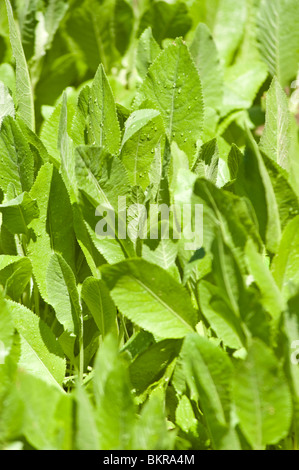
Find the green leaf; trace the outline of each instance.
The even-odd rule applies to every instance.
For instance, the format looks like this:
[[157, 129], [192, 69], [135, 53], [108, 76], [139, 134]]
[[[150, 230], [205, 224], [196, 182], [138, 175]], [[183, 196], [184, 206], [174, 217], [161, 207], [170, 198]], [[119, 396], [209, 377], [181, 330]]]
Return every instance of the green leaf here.
[[284, 229], [280, 245], [277, 253], [273, 260], [271, 268], [274, 278], [283, 296], [286, 300], [292, 296], [298, 287], [299, 281], [299, 238], [298, 234], [299, 222], [299, 215], [289, 222], [285, 229]]
[[279, 216], [278, 205], [275, 194], [269, 174], [267, 170], [260, 151], [252, 136], [248, 133], [247, 145], [242, 163], [240, 166], [237, 179], [234, 186], [237, 192], [241, 196], [245, 196], [249, 198], [255, 211], [259, 226], [259, 232], [267, 247], [274, 254], [278, 248], [281, 236], [281, 225]]
[[221, 110], [223, 95], [223, 71], [220, 62], [216, 46], [210, 31], [208, 27], [202, 23], [197, 26], [192, 43], [190, 47], [190, 52], [199, 71], [202, 85], [204, 101], [205, 105], [218, 110]]
[[68, 16], [66, 26], [67, 31], [73, 40], [83, 57], [84, 62], [94, 74], [100, 62], [102, 63], [106, 71], [110, 71], [111, 67], [116, 63], [122, 53], [124, 53], [128, 46], [132, 30], [133, 13], [132, 8], [128, 1], [124, 0], [104, 0], [100, 3], [96, 0], [85, 0], [71, 10]]
[[117, 449], [124, 450], [131, 448], [131, 435], [135, 417], [135, 408], [128, 381], [128, 375], [126, 370], [120, 362], [109, 375], [105, 384], [104, 394], [101, 398], [97, 407], [97, 419], [98, 427], [101, 431], [100, 436], [100, 449], [105, 450]]
[[148, 170], [153, 160], [155, 149], [161, 137], [164, 133], [163, 123], [158, 110], [142, 109], [132, 113], [125, 123], [125, 129], [123, 137], [121, 153], [120, 157], [128, 172], [131, 185], [139, 185], [145, 190], [150, 181], [149, 179]]
[[44, 120], [41, 129], [40, 133], [41, 139], [47, 150], [52, 159], [57, 162], [58, 166], [60, 163], [60, 152], [58, 148], [58, 133], [61, 111], [62, 107], [62, 103], [58, 103], [48, 118]]
[[[253, 290], [246, 287], [245, 283], [249, 278], [245, 278], [246, 271], [243, 265], [243, 259], [234, 255], [233, 251], [223, 241], [218, 235], [213, 243], [211, 251], [213, 255], [212, 268], [212, 274], [216, 284], [219, 288], [218, 297], [222, 298], [226, 305], [222, 307], [220, 303], [215, 302], [215, 308], [219, 309], [222, 317], [223, 315], [238, 334], [243, 345], [246, 345], [245, 335], [246, 329], [243, 324], [243, 321], [255, 337], [256, 336], [260, 337], [263, 339], [269, 335], [269, 325], [265, 311], [265, 306], [258, 303], [256, 296]], [[254, 242], [249, 239], [254, 246]]]
[[0, 127], [4, 117], [8, 115], [13, 117], [14, 119], [15, 115], [15, 109], [13, 99], [10, 94], [8, 89], [2, 81], [0, 81]]
[[240, 361], [236, 368], [234, 376], [234, 385], [233, 394], [241, 429], [254, 450], [264, 450], [266, 445], [275, 444], [287, 435], [291, 421], [292, 409], [291, 395], [282, 369], [274, 353], [259, 340], [254, 340], [252, 345], [248, 351], [248, 355], [245, 361]]
[[191, 0], [190, 11], [194, 20], [194, 25], [196, 25], [200, 22], [204, 23], [208, 26], [212, 33], [221, 58], [226, 65], [230, 64], [242, 38], [246, 21], [246, 2], [236, 2], [232, 0], [213, 0], [212, 2], [209, 0]]
[[254, 279], [260, 290], [263, 304], [267, 311], [274, 319], [278, 319], [280, 315], [286, 307], [278, 287], [271, 273], [266, 264], [266, 259], [262, 255], [258, 253], [251, 240], [248, 240], [245, 250], [249, 271], [253, 275]]
[[207, 425], [207, 429], [214, 449], [238, 449], [238, 442], [237, 438], [230, 427], [231, 391], [232, 373], [232, 366], [230, 361], [223, 351], [208, 340], [196, 334], [186, 336], [183, 346], [181, 355], [186, 379], [189, 386], [194, 395], [199, 402]]
[[228, 192], [218, 188], [211, 183], [202, 178], [200, 178], [195, 181], [194, 190], [195, 201], [204, 204], [204, 248], [209, 249], [214, 238], [215, 227], [220, 228], [223, 238], [234, 254], [242, 266], [243, 252], [248, 237], [251, 237], [259, 247], [260, 241], [257, 230], [247, 206], [244, 200]]
[[290, 140], [289, 163], [289, 180], [297, 194], [299, 194], [298, 187], [299, 174], [298, 169], [299, 162], [297, 156], [298, 156], [299, 142], [298, 134], [297, 130], [298, 128], [296, 119], [291, 116], [290, 127]]
[[[98, 206], [97, 210], [95, 210], [95, 205], [90, 203], [86, 196], [83, 194], [80, 210], [81, 215], [77, 218], [78, 225], [77, 229], [80, 230], [79, 235], [84, 238], [84, 243], [89, 246], [88, 251], [92, 252], [92, 247], [90, 243], [95, 247], [98, 253], [95, 258], [98, 264], [103, 264], [105, 259], [110, 263], [114, 263], [123, 260], [128, 256], [134, 256], [133, 246], [131, 240], [127, 239], [117, 239], [117, 233], [118, 225], [117, 221], [114, 223], [114, 214], [116, 220], [117, 218], [117, 214], [108, 205], [108, 212], [106, 213], [107, 207], [105, 204]], [[103, 214], [103, 218], [99, 220], [99, 219]]]
[[120, 143], [120, 131], [113, 94], [102, 65], [100, 65], [94, 78], [91, 88], [89, 103], [90, 130], [94, 138], [94, 144], [100, 147], [104, 147], [110, 154], [118, 154]]
[[169, 364], [175, 359], [179, 352], [181, 345], [181, 340], [170, 339], [161, 341], [149, 346], [135, 358], [130, 365], [129, 370], [130, 376], [130, 380], [137, 394], [139, 395], [143, 393], [155, 383], [160, 380]]
[[93, 137], [89, 131], [89, 125], [88, 118], [89, 110], [90, 92], [91, 94], [90, 86], [86, 85], [82, 89], [79, 94], [76, 107], [71, 126], [70, 135], [75, 145], [76, 146], [88, 144], [92, 144], [94, 141]]
[[299, 3], [295, 0], [274, 0], [270, 2], [266, 0], [261, 0], [257, 19], [258, 29], [258, 38], [260, 45], [260, 50], [264, 60], [267, 64], [270, 72], [272, 76], [276, 75], [282, 87], [287, 86], [291, 79], [295, 78], [298, 70], [299, 50], [298, 46], [299, 38], [299, 32], [297, 26], [299, 18]]
[[50, 157], [44, 144], [38, 135], [33, 132], [26, 124], [23, 120], [18, 119], [17, 121], [24, 136], [26, 140], [29, 145], [30, 149], [34, 156], [34, 176], [36, 176], [42, 164], [49, 162], [51, 157]]
[[192, 20], [188, 13], [188, 10], [184, 2], [180, 1], [176, 1], [175, 3], [170, 3], [163, 1], [157, 1], [152, 3], [148, 9], [144, 13], [140, 20], [139, 28], [139, 32], [141, 32], [146, 28], [150, 26], [152, 27], [153, 35], [159, 44], [161, 44], [162, 40], [166, 38], [175, 38], [179, 36], [185, 36], [192, 24]]
[[51, 245], [53, 251], [60, 253], [73, 270], [75, 273], [76, 257], [76, 243], [73, 222], [73, 212], [69, 196], [62, 177], [55, 168], [53, 174], [49, 198], [47, 220], [47, 231], [50, 237]]
[[133, 361], [139, 354], [141, 354], [145, 351], [146, 351], [149, 346], [154, 343], [154, 339], [152, 334], [144, 330], [140, 330], [133, 334], [130, 339], [126, 342], [124, 346], [121, 350], [122, 353], [129, 354]]
[[197, 159], [193, 165], [192, 171], [200, 177], [202, 177], [216, 184], [217, 182], [218, 171], [219, 157], [219, 151], [217, 143], [217, 139], [212, 139], [201, 146]]
[[267, 77], [267, 68], [261, 60], [257, 60], [253, 62], [248, 62], [245, 58], [243, 62], [238, 62], [226, 69], [224, 80], [224, 88], [223, 105], [221, 109], [221, 114], [224, 116], [235, 110], [243, 109], [247, 109], [251, 107], [260, 89]]
[[29, 444], [34, 448], [40, 450], [70, 450], [72, 443], [72, 428], [73, 424], [72, 411], [72, 398], [64, 393], [62, 389], [46, 383], [37, 376], [34, 376], [19, 370], [17, 378], [17, 393], [22, 402], [24, 411], [22, 423], [22, 432]]
[[19, 362], [19, 366], [28, 372], [39, 377], [48, 383], [60, 388], [64, 378], [65, 368], [65, 362], [62, 351], [53, 333], [45, 322], [28, 309], [20, 304], [8, 300], [8, 302], [14, 325], [21, 337], [21, 354]]
[[238, 318], [240, 314], [239, 304], [244, 290], [244, 281], [241, 270], [242, 264], [238, 263], [238, 259], [230, 248], [225, 242], [220, 234], [217, 234], [211, 248], [211, 252], [213, 256], [212, 267], [213, 276], [217, 284], [220, 288], [227, 303]]
[[186, 284], [187, 281], [191, 279], [197, 282], [205, 276], [211, 271], [211, 262], [212, 258], [210, 254], [206, 253], [205, 249], [202, 247], [195, 251], [191, 257], [185, 257], [184, 269], [183, 284]]
[[45, 28], [47, 32], [47, 39], [45, 48], [50, 49], [52, 43], [56, 33], [65, 14], [69, 7], [67, 3], [63, 0], [49, 0], [44, 16]]
[[240, 166], [242, 164], [243, 158], [243, 154], [239, 148], [238, 149], [237, 145], [233, 144], [228, 155], [227, 159], [227, 163], [230, 175], [230, 179], [233, 180], [237, 177]]
[[260, 1], [252, 0], [246, 0], [246, 21], [244, 31], [244, 35], [241, 42], [239, 50], [237, 53], [237, 60], [242, 60], [247, 58], [249, 60], [260, 60], [261, 57], [258, 45], [257, 34], [257, 27], [256, 23], [257, 13], [259, 7]]
[[295, 192], [295, 188], [290, 180], [290, 174], [269, 157], [265, 154], [262, 155], [268, 173], [270, 177], [276, 199], [277, 203], [280, 221], [282, 230], [284, 229], [287, 223], [296, 216], [299, 212], [299, 201], [297, 193]]
[[47, 267], [46, 280], [49, 301], [55, 310], [58, 321], [62, 324], [65, 330], [78, 336], [81, 317], [81, 310], [75, 277], [72, 270], [62, 256], [56, 253], [51, 256]]
[[139, 39], [138, 44], [136, 55], [136, 67], [139, 74], [142, 79], [144, 79], [147, 73], [149, 67], [159, 54], [162, 51], [152, 35], [152, 30], [150, 26], [144, 30]]
[[193, 448], [197, 450], [205, 450], [210, 449], [210, 441], [205, 428], [201, 422], [195, 418], [195, 414], [190, 401], [185, 394], [180, 399], [178, 405], [176, 409], [176, 423], [182, 430], [179, 435], [182, 435], [183, 441], [182, 448], [188, 447]]
[[126, 362], [118, 355], [116, 340], [108, 334], [96, 357], [94, 381], [96, 404], [96, 421], [99, 432], [100, 450], [125, 450], [132, 449], [132, 443], [133, 433], [136, 416], [135, 404], [131, 392], [127, 367]]
[[160, 187], [162, 187], [162, 183], [163, 165], [162, 151], [161, 146], [161, 142], [159, 142], [155, 149], [153, 159], [148, 172], [149, 174], [149, 180], [150, 182], [153, 200], [157, 200], [156, 199], [159, 194]]
[[[246, 7], [245, 2], [239, 2], [237, 3], [232, 0], [221, 0], [218, 2], [218, 7], [215, 13], [213, 27], [212, 31], [215, 42], [221, 58], [226, 64], [230, 63], [243, 35], [245, 23], [246, 23]], [[212, 8], [216, 8], [212, 4]]]
[[148, 100], [152, 102], [155, 108], [159, 110], [163, 119], [168, 139], [172, 142], [174, 140], [187, 155], [191, 160], [195, 152], [196, 142], [200, 139], [204, 113], [201, 83], [198, 72], [192, 60], [189, 52], [186, 46], [181, 39], [177, 39], [173, 44], [164, 49], [151, 66], [145, 79], [137, 93], [135, 104], [136, 107], [141, 105], [143, 101]]
[[119, 309], [125, 315], [133, 322], [161, 338], [181, 338], [192, 331], [196, 322], [196, 313], [193, 309], [189, 296], [183, 287], [179, 284], [167, 273], [157, 266], [140, 259], [123, 261], [113, 266], [102, 267], [102, 273], [103, 279], [111, 292], [111, 296]]
[[298, 362], [298, 337], [299, 329], [298, 306], [298, 294], [297, 294], [288, 301], [288, 308], [283, 317], [283, 334], [284, 342], [283, 340], [286, 362], [285, 361], [286, 370], [286, 374], [289, 381], [291, 392], [292, 390], [293, 408], [293, 428], [296, 436], [298, 435], [298, 431], [299, 395], [299, 385]]
[[[88, 198], [91, 202], [91, 204], [84, 198], [84, 205], [83, 210], [86, 222], [90, 222], [88, 230], [93, 242], [103, 256], [110, 262], [115, 262], [127, 256], [134, 256], [134, 250], [131, 240], [122, 235], [118, 236], [119, 223], [118, 222], [118, 210], [121, 205], [119, 202], [120, 198], [124, 199], [124, 205], [122, 213], [126, 206], [126, 197], [129, 193], [130, 186], [125, 168], [123, 164], [118, 157], [109, 155], [106, 150], [93, 146], [80, 146], [75, 150], [77, 186]], [[86, 215], [89, 211], [93, 211], [93, 214], [89, 213], [90, 218], [89, 221]], [[97, 217], [103, 217], [100, 221]]]
[[[170, 199], [172, 201], [178, 201], [180, 197], [180, 193], [182, 190], [181, 185], [182, 181], [181, 180], [187, 179], [187, 175], [192, 180], [191, 174], [189, 170], [190, 162], [185, 152], [180, 149], [176, 143], [177, 142], [172, 142], [170, 150], [170, 161], [167, 170], [168, 183], [169, 187]], [[183, 190], [186, 194], [186, 187]]]
[[[2, 81], [4, 85], [10, 92], [12, 97], [15, 97], [15, 93], [16, 85], [15, 80], [16, 82], [15, 71], [13, 67], [13, 66], [8, 63], [2, 63], [0, 66], [0, 77], [1, 83]], [[3, 10], [5, 10], [5, 5], [2, 3]], [[6, 13], [4, 13], [3, 17], [5, 18], [6, 17]]]
[[105, 149], [95, 146], [81, 146], [76, 148], [75, 154], [76, 164], [76, 175], [78, 188], [83, 191], [91, 198], [95, 208], [99, 205], [116, 208], [118, 207], [118, 197], [125, 196], [129, 193], [129, 184], [125, 168], [121, 161], [116, 157], [111, 156]]
[[31, 235], [27, 245], [27, 254], [32, 264], [33, 274], [41, 295], [46, 302], [48, 298], [46, 283], [46, 273], [45, 266], [48, 265], [52, 252], [49, 234], [47, 232], [47, 221], [48, 205], [53, 169], [52, 164], [46, 163], [41, 168], [29, 194], [33, 200], [36, 199], [39, 211], [39, 218], [32, 220], [28, 227]]
[[36, 15], [38, 9], [37, 4], [37, 0], [30, 0], [27, 2], [22, 4], [18, 3], [18, 20], [22, 44], [27, 61], [32, 57], [34, 53], [35, 31], [38, 23]]
[[89, 277], [84, 280], [82, 287], [81, 294], [82, 298], [88, 307], [103, 337], [110, 333], [116, 335], [117, 335], [116, 308], [110, 296], [110, 294], [106, 286], [102, 280]]
[[200, 306], [203, 312], [203, 314], [216, 334], [224, 343], [224, 344], [232, 349], [238, 349], [242, 347], [244, 342], [244, 334], [238, 318], [229, 306], [224, 298], [220, 288], [204, 280], [199, 283], [198, 290]]
[[122, 140], [122, 148], [128, 140], [136, 133], [145, 126], [152, 120], [160, 114], [159, 111], [152, 109], [142, 109], [140, 110], [134, 111], [126, 121], [125, 124], [125, 128]]
[[35, 127], [35, 121], [33, 95], [28, 68], [19, 32], [14, 20], [12, 8], [9, 0], [5, 0], [6, 2], [7, 13], [8, 17], [10, 34], [10, 38], [12, 49], [16, 62], [16, 95], [18, 106], [18, 114], [33, 131]]
[[3, 223], [11, 233], [16, 234], [22, 233], [27, 234], [28, 230], [27, 226], [32, 220], [39, 217], [39, 211], [38, 206], [36, 200], [33, 200], [28, 193], [25, 192], [13, 199], [11, 199], [0, 205], [0, 211], [3, 216]]
[[102, 265], [105, 260], [102, 256], [98, 251], [89, 232], [85, 221], [84, 221], [82, 213], [78, 205], [74, 204], [73, 207], [73, 220], [74, 230], [76, 235], [76, 239], [84, 255], [92, 274], [96, 278], [100, 277], [96, 266]]
[[30, 281], [32, 274], [32, 269], [30, 261], [28, 258], [24, 257], [4, 255], [0, 255], [0, 283], [4, 286], [6, 295], [10, 297], [12, 300], [19, 301], [24, 292], [27, 286]]
[[[14, 326], [10, 311], [7, 302], [4, 298], [4, 296], [1, 289], [0, 292], [0, 304], [1, 308], [0, 323], [0, 363], [2, 367], [5, 362], [6, 358], [9, 354], [12, 347], [13, 342]], [[2, 386], [0, 386], [0, 397], [2, 392]], [[1, 264], [1, 257], [0, 262]], [[2, 380], [2, 373], [1, 378]]]
[[68, 107], [66, 91], [65, 93], [64, 91], [63, 96], [58, 132], [58, 140], [57, 144], [60, 152], [61, 168], [61, 172], [67, 189], [72, 203], [73, 202], [76, 201], [76, 190], [75, 165], [73, 143], [68, 133]]
[[76, 401], [77, 405], [76, 410], [76, 418], [77, 422], [76, 437], [76, 448], [80, 450], [99, 450], [99, 432], [97, 428], [96, 420], [95, 411], [91, 403], [85, 388], [78, 384], [75, 391]]
[[34, 163], [33, 156], [27, 143], [18, 125], [11, 116], [6, 116], [3, 121], [0, 132], [0, 150], [1, 154], [0, 167], [0, 187], [6, 192], [9, 184], [13, 183], [16, 193], [19, 194], [24, 191], [29, 191], [33, 183], [34, 173]]
[[298, 7], [293, 0], [114, 0], [0, 0], [0, 449], [156, 450], [296, 449], [299, 436], [299, 385], [298, 363], [299, 233], [299, 86], [296, 79], [299, 60]]
[[178, 248], [177, 244], [172, 241], [173, 240], [162, 239], [156, 248], [152, 249], [148, 246], [144, 244], [142, 250], [142, 254], [143, 258], [152, 263], [156, 264], [162, 268], [169, 271], [170, 273], [175, 266], [175, 261], [177, 257], [178, 253]]
[[164, 415], [164, 404], [160, 397], [155, 396], [151, 396], [149, 400], [146, 402], [141, 411], [139, 420], [136, 424], [135, 429], [134, 443], [133, 448], [137, 450], [169, 450], [173, 449], [175, 435], [168, 432], [166, 419]]
[[267, 94], [266, 105], [266, 122], [264, 131], [259, 145], [262, 150], [271, 158], [281, 166], [286, 169], [289, 169], [289, 158], [290, 136], [290, 114], [288, 104], [287, 97], [276, 78], [274, 78]]

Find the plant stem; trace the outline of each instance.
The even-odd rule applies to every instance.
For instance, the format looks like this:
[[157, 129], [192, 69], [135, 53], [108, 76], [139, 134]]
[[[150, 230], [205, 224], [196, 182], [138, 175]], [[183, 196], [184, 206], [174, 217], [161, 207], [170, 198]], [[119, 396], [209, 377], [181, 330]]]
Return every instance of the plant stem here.
[[39, 292], [36, 284], [34, 280], [34, 287], [33, 285], [34, 295], [34, 300], [35, 312], [39, 317], [40, 315], [39, 302], [40, 304]]

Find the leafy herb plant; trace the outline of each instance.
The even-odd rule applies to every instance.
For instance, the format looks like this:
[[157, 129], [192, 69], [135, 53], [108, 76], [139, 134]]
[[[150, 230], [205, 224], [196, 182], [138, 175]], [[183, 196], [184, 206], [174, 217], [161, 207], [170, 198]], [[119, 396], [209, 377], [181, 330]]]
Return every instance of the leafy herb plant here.
[[137, 0], [0, 0], [0, 445], [2, 449], [74, 449], [97, 450], [163, 449], [222, 450], [297, 449], [299, 434], [299, 369], [297, 355], [299, 340], [299, 159], [298, 124], [299, 4], [297, 0]]

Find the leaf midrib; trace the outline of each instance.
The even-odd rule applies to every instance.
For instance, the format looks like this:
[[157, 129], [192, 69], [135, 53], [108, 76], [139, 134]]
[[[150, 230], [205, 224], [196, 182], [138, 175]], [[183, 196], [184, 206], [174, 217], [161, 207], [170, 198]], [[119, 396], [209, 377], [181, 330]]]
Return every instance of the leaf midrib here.
[[129, 277], [148, 292], [153, 298], [167, 310], [177, 319], [183, 324], [192, 332], [194, 332], [194, 330], [192, 326], [173, 309], [170, 305], [166, 303], [150, 288], [140, 280], [133, 275], [133, 274], [130, 273], [126, 275]]

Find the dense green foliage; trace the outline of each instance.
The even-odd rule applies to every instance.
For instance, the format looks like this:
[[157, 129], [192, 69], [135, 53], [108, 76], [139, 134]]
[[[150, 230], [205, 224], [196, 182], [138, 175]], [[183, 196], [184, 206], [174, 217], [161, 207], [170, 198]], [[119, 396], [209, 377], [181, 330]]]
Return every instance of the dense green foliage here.
[[[0, 447], [4, 449], [297, 449], [299, 434], [299, 367], [296, 353], [299, 343], [299, 157], [298, 128], [299, 0], [13, 0], [0, 0]], [[163, 221], [158, 218], [157, 237], [150, 237], [151, 224], [144, 233], [140, 230], [142, 216], [150, 218], [149, 206], [157, 204], [180, 211], [189, 207], [196, 227], [196, 207], [203, 207], [203, 239], [196, 247], [190, 246], [185, 218], [181, 237], [175, 237], [175, 223], [170, 223], [169, 237], [162, 235]], [[113, 227], [112, 209], [118, 223], [114, 237], [99, 237], [98, 229], [105, 220], [107, 232]]]

